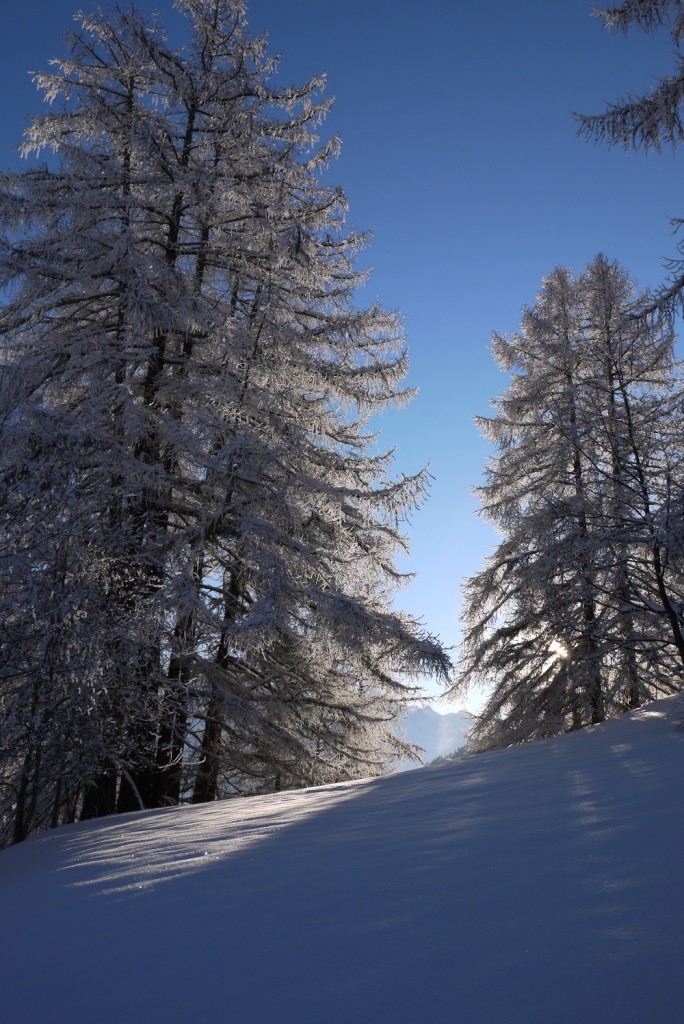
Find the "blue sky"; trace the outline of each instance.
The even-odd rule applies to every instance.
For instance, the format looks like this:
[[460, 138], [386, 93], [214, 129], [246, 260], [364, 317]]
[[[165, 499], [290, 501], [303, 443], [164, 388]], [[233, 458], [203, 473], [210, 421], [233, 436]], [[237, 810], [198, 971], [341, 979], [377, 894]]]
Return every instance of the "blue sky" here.
[[[413, 472], [430, 460], [434, 481], [430, 498], [408, 526], [416, 581], [397, 599], [449, 645], [457, 643], [461, 580], [476, 571], [497, 538], [477, 517], [471, 489], [490, 450], [473, 425], [473, 414], [487, 414], [490, 401], [506, 387], [506, 377], [494, 366], [487, 345], [492, 331], [515, 331], [523, 304], [533, 302], [543, 276], [561, 263], [579, 272], [599, 250], [620, 261], [644, 288], [663, 281], [662, 259], [676, 252], [668, 217], [681, 215], [681, 160], [670, 154], [642, 156], [596, 147], [577, 138], [571, 111], [599, 112], [606, 101], [643, 90], [673, 66], [666, 37], [622, 36], [606, 32], [591, 14], [591, 0], [494, 0], [482, 5], [436, 0], [419, 5], [390, 0], [251, 0], [248, 19], [254, 32], [268, 31], [273, 51], [282, 53], [281, 76], [295, 82], [326, 71], [329, 94], [337, 99], [325, 130], [341, 135], [343, 148], [332, 174], [350, 199], [350, 224], [375, 232], [366, 261], [376, 269], [358, 299], [364, 305], [377, 299], [404, 313], [411, 358], [410, 381], [420, 392], [411, 406], [380, 421], [386, 443], [397, 446], [397, 471]], [[64, 53], [63, 33], [72, 26], [74, 0], [24, 0], [3, 13], [3, 40], [0, 67], [0, 167], [17, 167], [16, 148], [28, 115], [41, 109], [27, 71], [44, 69], [49, 58]], [[145, 0], [137, 6], [172, 22], [171, 0]]]

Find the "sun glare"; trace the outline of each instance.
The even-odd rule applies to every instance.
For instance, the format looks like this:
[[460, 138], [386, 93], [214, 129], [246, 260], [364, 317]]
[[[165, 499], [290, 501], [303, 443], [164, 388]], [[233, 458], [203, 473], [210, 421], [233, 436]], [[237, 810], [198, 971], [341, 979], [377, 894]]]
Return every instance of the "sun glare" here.
[[560, 640], [553, 640], [549, 648], [549, 653], [557, 660], [567, 660], [569, 657], [569, 650]]

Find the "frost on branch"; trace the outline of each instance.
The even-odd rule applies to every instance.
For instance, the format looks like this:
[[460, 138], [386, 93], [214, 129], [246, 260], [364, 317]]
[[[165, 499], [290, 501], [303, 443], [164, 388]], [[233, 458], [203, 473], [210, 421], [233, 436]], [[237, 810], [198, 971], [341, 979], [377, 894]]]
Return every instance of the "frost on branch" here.
[[477, 746], [496, 746], [547, 737], [598, 722], [683, 687], [684, 655], [682, 612], [684, 597], [682, 396], [680, 374], [673, 360], [673, 333], [666, 320], [655, 327], [633, 313], [650, 300], [635, 294], [632, 282], [618, 265], [599, 255], [579, 278], [559, 267], [546, 278], [534, 306], [524, 310], [520, 331], [508, 338], [495, 335], [492, 348], [498, 363], [512, 375], [507, 391], [494, 402], [494, 415], [478, 419], [495, 449], [478, 492], [482, 513], [502, 533], [502, 540], [482, 570], [464, 584], [465, 630], [460, 674], [453, 689], [457, 697], [473, 683], [487, 687], [489, 697], [471, 736]]
[[6, 299], [0, 317], [3, 346], [0, 497], [2, 523], [0, 749], [4, 838], [17, 839], [49, 824], [121, 810], [344, 779], [382, 771], [401, 745], [390, 727], [416, 679], [425, 672], [445, 676], [449, 662], [438, 642], [390, 607], [403, 521], [427, 489], [427, 474], [392, 480], [390, 456], [378, 452], [367, 420], [378, 410], [405, 400], [406, 349], [399, 319], [378, 307], [357, 310], [352, 295], [363, 278], [353, 260], [363, 238], [344, 232], [345, 196], [324, 183], [320, 169], [336, 152], [336, 142], [321, 146], [317, 131], [327, 107], [318, 80], [282, 90], [271, 84], [274, 65], [262, 41], [247, 36], [243, 4], [231, 0], [178, 0], [192, 35], [187, 49], [171, 50], [159, 25], [149, 26], [133, 8], [81, 18], [67, 57], [36, 79], [50, 105], [26, 132], [25, 155], [53, 154], [49, 162], [0, 179], [0, 274]]
[[[633, 27], [652, 33], [665, 26], [671, 34], [675, 67], [673, 73], [660, 79], [654, 88], [640, 96], [627, 96], [598, 115], [575, 115], [579, 123], [579, 134], [596, 142], [623, 146], [625, 150], [638, 150], [660, 152], [664, 145], [674, 148], [684, 139], [684, 123], [682, 119], [682, 105], [684, 101], [684, 63], [680, 50], [684, 32], [684, 4], [679, 0], [628, 0], [624, 4], [595, 12], [609, 29], [616, 28], [626, 33]], [[677, 256], [666, 263], [669, 277], [666, 283], [639, 313], [643, 315], [664, 314], [671, 318], [684, 309], [684, 249], [680, 241]], [[673, 218], [670, 222], [677, 231], [681, 226], [681, 219]]]

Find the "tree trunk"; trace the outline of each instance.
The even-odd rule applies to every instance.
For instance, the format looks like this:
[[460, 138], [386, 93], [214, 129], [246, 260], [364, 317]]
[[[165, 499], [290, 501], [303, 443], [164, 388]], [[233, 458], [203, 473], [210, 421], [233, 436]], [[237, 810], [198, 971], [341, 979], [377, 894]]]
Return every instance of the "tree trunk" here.
[[102, 773], [95, 777], [87, 786], [84, 793], [83, 804], [80, 815], [80, 820], [89, 820], [115, 813], [116, 807], [117, 785], [117, 776], [114, 770]]

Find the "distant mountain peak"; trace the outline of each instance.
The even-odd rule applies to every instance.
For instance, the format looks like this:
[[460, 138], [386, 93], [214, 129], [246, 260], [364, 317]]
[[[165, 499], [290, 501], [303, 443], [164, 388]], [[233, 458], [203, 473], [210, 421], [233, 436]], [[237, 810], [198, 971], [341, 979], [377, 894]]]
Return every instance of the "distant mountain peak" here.
[[[467, 734], [472, 724], [473, 716], [469, 711], [463, 710], [441, 714], [424, 701], [408, 709], [399, 723], [397, 733], [410, 742], [422, 748], [423, 752], [421, 756], [424, 763], [429, 763], [436, 758], [448, 755], [465, 745]], [[414, 762], [404, 761], [396, 769], [402, 771], [416, 766]]]

